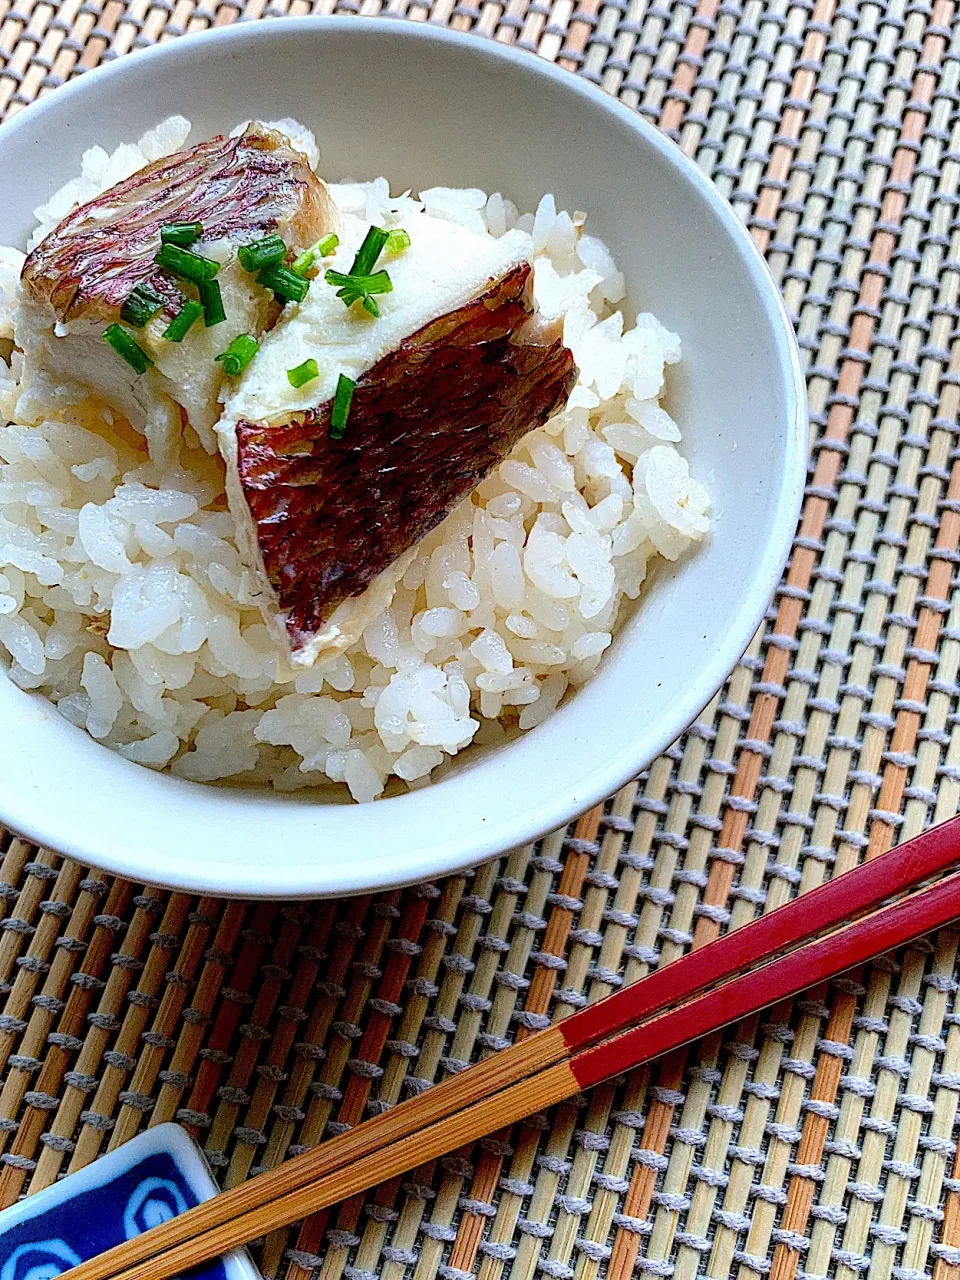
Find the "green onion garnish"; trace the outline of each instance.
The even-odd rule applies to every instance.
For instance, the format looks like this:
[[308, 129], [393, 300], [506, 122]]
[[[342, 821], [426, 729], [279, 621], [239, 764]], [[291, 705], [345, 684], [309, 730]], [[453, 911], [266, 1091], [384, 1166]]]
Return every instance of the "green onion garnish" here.
[[264, 268], [257, 275], [258, 282], [270, 289], [284, 301], [302, 302], [311, 284], [308, 279], [287, 267], [277, 263]]
[[198, 222], [178, 222], [168, 224], [162, 227], [160, 233], [162, 244], [171, 244], [186, 248], [196, 242], [202, 236], [202, 224]]
[[192, 299], [187, 301], [170, 323], [162, 335], [165, 340], [180, 343], [194, 323], [204, 312], [204, 306], [198, 301]]
[[372, 294], [392, 292], [392, 283], [386, 271], [372, 272], [377, 260], [389, 240], [391, 233], [381, 228], [373, 226], [368, 231], [361, 246], [356, 255], [349, 274], [328, 270], [325, 275], [326, 282], [339, 288], [337, 294], [348, 308], [360, 300], [364, 309], [372, 316], [379, 317], [379, 308]]
[[329, 435], [331, 439], [338, 440], [342, 438], [345, 432], [355, 387], [355, 382], [342, 373], [339, 377], [330, 418]]
[[120, 316], [123, 321], [135, 328], [143, 328], [163, 306], [163, 299], [148, 286], [142, 283], [135, 286], [121, 308]]
[[103, 332], [102, 337], [138, 374], [143, 374], [153, 365], [153, 361], [134, 339], [121, 325], [114, 323], [107, 327]]
[[371, 274], [378, 259], [389, 238], [389, 232], [373, 225], [368, 231], [351, 267], [350, 274], [366, 276]]
[[247, 334], [240, 334], [232, 341], [226, 350], [216, 357], [217, 361], [222, 363], [225, 373], [232, 377], [236, 377], [247, 367], [259, 350], [259, 344], [253, 337]]
[[371, 275], [346, 274], [329, 269], [325, 274], [325, 279], [330, 285], [338, 286], [337, 294], [348, 308], [361, 299], [363, 308], [374, 317], [379, 316], [379, 308], [372, 295], [392, 292], [392, 282], [388, 273], [383, 270]]
[[221, 268], [219, 263], [174, 244], [163, 244], [153, 260], [160, 266], [180, 278], [196, 284], [213, 279]]
[[238, 258], [243, 268], [249, 272], [254, 273], [263, 268], [282, 261], [285, 256], [287, 247], [281, 237], [275, 233], [258, 240], [241, 246], [238, 251]]
[[398, 254], [409, 248], [411, 243], [411, 238], [409, 234], [401, 228], [397, 228], [388, 232], [386, 246], [386, 251], [393, 254]]
[[294, 388], [299, 388], [319, 377], [319, 369], [315, 359], [310, 358], [299, 365], [287, 371], [287, 379]]
[[314, 245], [299, 255], [293, 263], [293, 271], [303, 274], [313, 266], [317, 257], [327, 257], [334, 253], [339, 244], [339, 238], [335, 233], [331, 233], [321, 239]]
[[203, 308], [205, 328], [212, 327], [224, 321], [226, 317], [219, 282], [215, 280], [201, 281], [198, 285], [199, 298]]

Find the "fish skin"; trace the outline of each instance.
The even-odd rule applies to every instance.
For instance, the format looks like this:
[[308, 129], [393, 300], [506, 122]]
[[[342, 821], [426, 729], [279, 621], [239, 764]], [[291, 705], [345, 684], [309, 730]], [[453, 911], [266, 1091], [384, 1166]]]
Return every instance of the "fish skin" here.
[[278, 425], [241, 419], [236, 426], [240, 486], [250, 514], [262, 566], [273, 589], [295, 662], [340, 603], [361, 593], [433, 528], [530, 432], [564, 405], [578, 375], [573, 359], [559, 337], [528, 344], [517, 335], [533, 313], [531, 266], [525, 263], [508, 272], [471, 301], [421, 328], [358, 380], [343, 440], [328, 438], [332, 400]]
[[[324, 183], [313, 172], [304, 156], [278, 131], [254, 124], [236, 137], [216, 137], [154, 162], [67, 215], [27, 256], [22, 270], [15, 330], [24, 359], [19, 410], [29, 422], [58, 411], [60, 392], [80, 387], [97, 396], [146, 437], [152, 459], [164, 466], [173, 461], [184, 415], [208, 452], [216, 452], [215, 424], [220, 415], [219, 394], [225, 377], [215, 358], [241, 332], [259, 336], [275, 324], [283, 308], [236, 261], [237, 246], [278, 230], [293, 251], [340, 227], [340, 216]], [[155, 265], [162, 226], [172, 221], [202, 222], [204, 234], [196, 249], [226, 261], [218, 274], [227, 313], [226, 321], [209, 329], [198, 323], [180, 344], [162, 339], [169, 320], [195, 291]], [[100, 340], [105, 325], [120, 320], [121, 308], [135, 285], [145, 283], [164, 299], [161, 311], [135, 337], [155, 365], [140, 376]]]
[[251, 125], [238, 137], [219, 136], [155, 161], [71, 213], [27, 256], [21, 279], [30, 299], [49, 304], [60, 324], [80, 319], [108, 323], [117, 319], [122, 305], [136, 284], [146, 283], [164, 299], [165, 313], [173, 315], [185, 300], [176, 282], [154, 264], [162, 225], [177, 221], [202, 222], [204, 243], [225, 239], [242, 243], [276, 231], [301, 247], [337, 221], [338, 214], [325, 187], [311, 170], [305, 157], [278, 132]]

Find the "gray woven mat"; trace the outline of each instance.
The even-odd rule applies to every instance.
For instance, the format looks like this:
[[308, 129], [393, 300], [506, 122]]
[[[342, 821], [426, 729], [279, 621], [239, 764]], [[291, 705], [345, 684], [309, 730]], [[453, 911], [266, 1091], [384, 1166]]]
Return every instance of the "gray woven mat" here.
[[[96, 63], [207, 25], [309, 12], [391, 12], [526, 46], [599, 83], [665, 129], [705, 169], [751, 229], [784, 291], [806, 359], [815, 439], [807, 501], [790, 565], [763, 627], [717, 700], [649, 771], [571, 829], [437, 886], [318, 906], [249, 905], [160, 893], [104, 878], [8, 837], [2, 845], [0, 1201], [43, 1186], [150, 1124], [176, 1118], [198, 1136], [229, 1186], [568, 1012], [958, 810], [960, 780], [958, 725], [960, 470], [954, 446], [960, 379], [959, 313], [960, 43], [952, 0], [837, 5], [833, 0], [666, 3], [626, 0], [393, 3], [121, 0], [0, 0], [0, 108], [9, 113]], [[656, 1065], [263, 1242], [257, 1254], [267, 1275], [433, 1280], [626, 1277], [816, 1277], [960, 1280], [960, 1181], [953, 1179], [960, 1061], [955, 932], [949, 932]]]

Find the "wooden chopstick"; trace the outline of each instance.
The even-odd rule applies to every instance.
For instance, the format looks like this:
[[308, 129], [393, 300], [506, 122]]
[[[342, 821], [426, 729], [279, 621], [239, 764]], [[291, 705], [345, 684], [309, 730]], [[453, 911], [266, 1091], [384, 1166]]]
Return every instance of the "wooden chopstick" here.
[[453, 1115], [368, 1155], [346, 1168], [334, 1171], [276, 1201], [263, 1203], [243, 1217], [188, 1240], [170, 1250], [116, 1273], [117, 1280], [152, 1280], [181, 1273], [280, 1226], [287, 1225], [526, 1116], [626, 1070], [636, 1067], [741, 1017], [746, 1016], [944, 924], [960, 916], [960, 871], [942, 881], [837, 929], [822, 938], [770, 961], [756, 972], [744, 974], [618, 1036], [596, 1044]]
[[70, 1280], [152, 1280], [180, 1272], [432, 1158], [700, 1036], [960, 916], [960, 871], [925, 888], [917, 888], [960, 859], [960, 819], [955, 819], [833, 881], [508, 1050], [502, 1052], [346, 1134], [237, 1187], [67, 1272]]

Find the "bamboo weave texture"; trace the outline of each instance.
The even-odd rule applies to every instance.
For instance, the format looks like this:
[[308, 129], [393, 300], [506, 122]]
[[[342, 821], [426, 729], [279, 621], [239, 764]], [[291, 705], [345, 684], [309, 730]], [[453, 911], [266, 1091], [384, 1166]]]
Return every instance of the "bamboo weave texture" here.
[[[957, 811], [960, 800], [960, 554], [960, 457], [955, 448], [960, 380], [960, 32], [954, 0], [723, 0], [388, 0], [61, 0], [0, 0], [0, 110], [7, 115], [97, 64], [206, 27], [306, 13], [385, 13], [523, 46], [599, 84], [661, 127], [710, 175], [764, 250], [797, 327], [808, 375], [813, 441], [807, 501], [789, 566], [759, 634], [719, 695], [684, 736], [636, 781], [567, 830], [443, 883], [344, 902], [289, 906], [200, 900], [116, 881], [0, 834], [0, 1204], [43, 1187], [151, 1124], [176, 1119], [201, 1140], [225, 1187], [239, 1182], [521, 1037]], [[266, 1275], [298, 1280], [590, 1280], [605, 1277], [960, 1280], [960, 1178], [956, 1167], [960, 1071], [959, 934], [950, 930], [659, 1063], [261, 1242], [255, 1253]]]

